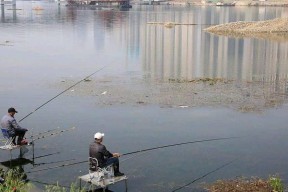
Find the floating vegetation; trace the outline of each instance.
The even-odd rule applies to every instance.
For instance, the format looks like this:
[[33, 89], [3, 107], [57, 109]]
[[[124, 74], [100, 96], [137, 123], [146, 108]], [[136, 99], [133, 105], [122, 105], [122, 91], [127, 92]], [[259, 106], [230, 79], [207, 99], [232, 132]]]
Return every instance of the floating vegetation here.
[[148, 22], [147, 24], [162, 25], [167, 28], [172, 28], [176, 26], [177, 25], [198, 25], [196, 24], [181, 23], [169, 22]]
[[239, 107], [238, 109], [239, 111], [244, 113], [251, 112], [257, 112], [255, 111], [259, 112], [260, 112], [260, 111], [259, 107], [256, 106], [252, 104], [248, 105], [244, 105]]
[[184, 83], [199, 83], [201, 82], [206, 83], [210, 83], [208, 84], [213, 85], [220, 82], [223, 83], [227, 83], [232, 81], [230, 80], [229, 80], [221, 78], [200, 78], [191, 80], [175, 79], [170, 79], [172, 78], [168, 79], [169, 82]]
[[263, 21], [251, 22], [247, 22], [241, 21], [218, 25], [214, 26], [204, 29], [205, 31], [219, 35], [223, 35], [228, 36], [239, 38], [248, 37], [252, 37], [265, 39], [269, 39], [279, 41], [288, 40], [288, 18], [278, 18], [276, 19]]
[[[81, 96], [90, 96], [95, 97], [95, 101], [97, 105], [107, 106], [116, 105], [157, 105], [164, 108], [169, 108], [173, 107], [180, 108], [185, 108], [180, 106], [187, 106], [190, 108], [208, 106], [223, 106], [234, 109], [238, 111], [246, 113], [254, 112], [258, 113], [270, 108], [278, 107], [287, 102], [286, 80], [284, 81], [277, 81], [280, 89], [271, 90], [269, 87], [271, 86], [271, 82], [253, 81], [255, 82], [238, 82], [238, 81], [225, 78], [221, 78], [205, 77], [189, 79], [179, 77], [171, 78], [158, 79], [151, 81], [149, 80], [135, 79], [132, 85], [129, 81], [118, 78], [103, 77], [105, 78], [96, 79], [88, 83], [84, 83], [76, 89], [78, 91], [68, 93], [71, 94]], [[50, 85], [62, 89], [67, 88], [70, 84], [75, 84], [76, 80], [67, 80], [64, 82], [58, 82], [55, 84]], [[273, 80], [272, 82], [277, 82]]]

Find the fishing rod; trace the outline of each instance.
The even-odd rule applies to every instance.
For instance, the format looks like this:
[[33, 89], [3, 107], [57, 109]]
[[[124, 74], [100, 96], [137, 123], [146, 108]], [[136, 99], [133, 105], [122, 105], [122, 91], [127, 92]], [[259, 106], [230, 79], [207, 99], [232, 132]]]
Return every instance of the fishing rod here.
[[42, 158], [45, 157], [57, 154], [60, 154], [60, 152], [54, 152], [56, 153], [52, 153], [40, 156], [34, 157], [34, 159]]
[[222, 165], [219, 167], [201, 176], [186, 184], [172, 191], [173, 192], [177, 191], [192, 184], [197, 181], [204, 178], [209, 175], [227, 166], [231, 164], [238, 159], [235, 159], [231, 161]]
[[29, 173], [37, 172], [41, 171], [53, 169], [63, 167], [74, 165], [82, 163], [86, 162], [84, 163], [88, 163], [88, 160], [86, 160], [84, 161], [76, 162], [72, 163], [68, 163], [56, 166], [50, 167], [45, 168], [37, 170], [26, 172]]
[[[198, 143], [205, 142], [213, 141], [224, 140], [238, 138], [240, 137], [228, 137], [226, 138], [217, 138], [211, 139], [199, 140], [187, 142], [174, 144], [168, 145], [157, 147], [150, 148], [142, 150], [140, 150], [123, 154], [121, 156], [129, 155], [137, 153], [142, 153], [153, 150], [175, 146], [183, 145], [188, 144]], [[88, 163], [88, 160], [84, 160], [82, 161], [71, 163], [63, 164], [58, 166], [50, 167], [33, 171], [31, 172], [35, 172], [42, 171], [52, 169], [63, 167], [75, 165], [84, 163]], [[29, 173], [31, 173], [30, 171]]]
[[70, 128], [66, 129], [51, 133], [47, 134], [41, 135], [35, 138], [34, 136], [30, 136], [30, 138], [31, 138], [33, 142], [37, 140], [45, 138], [50, 136], [54, 136], [60, 134], [64, 132], [71, 131], [75, 129], [75, 127]]
[[[48, 162], [34, 164], [34, 166], [46, 165], [49, 164], [60, 163], [69, 161], [73, 161], [76, 159], [66, 159], [68, 160], [63, 160]], [[32, 169], [36, 168], [34, 167], [30, 168]]]
[[47, 104], [61, 95], [75, 86], [82, 82], [86, 80], [90, 77], [102, 70], [108, 65], [105, 65], [105, 66], [99, 69], [91, 74], [87, 76], [81, 80], [77, 82], [63, 91], [58, 94], [44, 103], [38, 107], [33, 111], [28, 114], [18, 121], [20, 122], [25, 119], [29, 116], [31, 115], [38, 110]]
[[145, 149], [132, 152], [122, 154], [121, 156], [129, 155], [131, 154], [140, 153], [142, 152], [154, 150], [164, 148], [176, 146], [189, 144], [205, 142], [216, 141], [221, 140], [225, 140], [238, 138], [240, 137], [228, 137], [224, 138], [218, 138], [208, 139], [192, 141], [180, 143], [167, 145], [161, 146], [150, 148]]

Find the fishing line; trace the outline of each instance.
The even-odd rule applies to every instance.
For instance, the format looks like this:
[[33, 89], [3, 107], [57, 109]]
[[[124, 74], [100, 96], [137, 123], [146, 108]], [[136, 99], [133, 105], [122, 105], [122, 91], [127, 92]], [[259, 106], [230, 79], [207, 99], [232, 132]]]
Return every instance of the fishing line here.
[[224, 140], [239, 138], [240, 137], [227, 137], [225, 138], [219, 138], [209, 139], [199, 140], [186, 142], [174, 144], [166, 145], [157, 147], [149, 148], [145, 149], [132, 152], [122, 154], [121, 156], [122, 156], [138, 153], [148, 151], [164, 148], [176, 146], [190, 144], [196, 143], [207, 142], [211, 141]]
[[91, 74], [87, 76], [81, 80], [77, 82], [63, 91], [58, 94], [49, 100], [38, 107], [33, 111], [31, 112], [21, 119], [18, 121], [20, 122], [25, 119], [29, 116], [31, 115], [38, 110], [47, 104], [61, 95], [75, 86], [84, 81], [95, 74], [102, 70], [106, 67], [108, 66], [106, 64], [105, 66], [99, 69]]
[[47, 170], [58, 168], [63, 167], [74, 165], [86, 162], [87, 164], [88, 162], [88, 160], [84, 160], [86, 161], [83, 161], [71, 163], [64, 164], [56, 166], [50, 167], [45, 168], [37, 170], [26, 172], [27, 173], [37, 172]]
[[204, 178], [209, 175], [229, 165], [238, 159], [235, 159], [231, 161], [227, 163], [226, 163], [223, 165], [222, 165], [219, 167], [201, 176], [186, 184], [172, 191], [173, 192], [177, 191], [192, 184], [197, 181]]

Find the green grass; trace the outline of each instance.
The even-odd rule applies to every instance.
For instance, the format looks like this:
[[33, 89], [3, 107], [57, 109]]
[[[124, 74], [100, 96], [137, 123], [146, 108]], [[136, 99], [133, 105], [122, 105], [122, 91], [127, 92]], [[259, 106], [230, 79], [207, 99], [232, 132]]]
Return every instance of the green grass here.
[[0, 172], [1, 176], [5, 180], [4, 184], [1, 184], [0, 187], [0, 192], [29, 192], [30, 186], [30, 185], [25, 182], [25, 175], [21, 173], [22, 172], [18, 169], [11, 169], [6, 172], [4, 172], [1, 168]]
[[86, 190], [84, 189], [80, 190], [76, 185], [75, 183], [72, 183], [69, 190], [65, 190], [67, 189], [64, 187], [59, 186], [57, 182], [57, 185], [56, 186], [50, 185], [45, 186], [45, 190], [46, 188], [45, 192], [86, 192]]
[[[26, 176], [21, 169], [17, 168], [12, 168], [14, 169], [10, 169], [7, 171], [2, 170], [4, 169], [0, 169], [0, 176], [6, 181], [2, 184], [0, 184], [0, 192], [29, 192], [32, 187], [32, 184], [26, 182]], [[67, 189], [64, 187], [59, 186], [58, 183], [55, 185], [49, 185], [45, 186], [45, 192], [86, 192], [86, 190], [84, 189], [80, 190], [75, 183], [72, 183], [69, 189]]]
[[273, 191], [278, 192], [284, 192], [284, 186], [282, 182], [282, 181], [279, 176], [270, 176], [269, 178], [269, 182], [273, 190]]

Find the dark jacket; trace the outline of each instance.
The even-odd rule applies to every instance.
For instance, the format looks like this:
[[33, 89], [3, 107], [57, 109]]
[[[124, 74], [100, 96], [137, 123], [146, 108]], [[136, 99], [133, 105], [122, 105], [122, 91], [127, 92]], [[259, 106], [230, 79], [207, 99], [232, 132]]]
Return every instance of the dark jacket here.
[[89, 157], [96, 158], [98, 161], [99, 167], [104, 167], [102, 166], [106, 163], [106, 159], [114, 156], [113, 155], [113, 154], [108, 151], [105, 146], [101, 144], [96, 142], [95, 140], [94, 142], [90, 144], [89, 151]]

